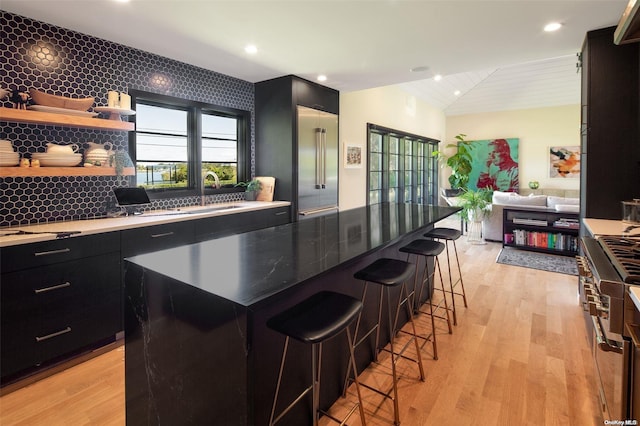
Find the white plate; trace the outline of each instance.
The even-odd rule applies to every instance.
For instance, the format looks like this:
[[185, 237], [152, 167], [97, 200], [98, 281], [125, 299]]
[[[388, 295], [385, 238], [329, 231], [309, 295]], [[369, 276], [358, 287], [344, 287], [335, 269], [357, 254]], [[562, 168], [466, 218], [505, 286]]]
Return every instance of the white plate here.
[[28, 109], [36, 111], [53, 113], [71, 115], [85, 116], [90, 117], [94, 117], [98, 116], [98, 112], [93, 112], [76, 110], [39, 105], [32, 105], [28, 107]]
[[83, 154], [60, 154], [38, 153], [33, 153], [32, 158], [56, 159], [70, 159], [81, 158]]

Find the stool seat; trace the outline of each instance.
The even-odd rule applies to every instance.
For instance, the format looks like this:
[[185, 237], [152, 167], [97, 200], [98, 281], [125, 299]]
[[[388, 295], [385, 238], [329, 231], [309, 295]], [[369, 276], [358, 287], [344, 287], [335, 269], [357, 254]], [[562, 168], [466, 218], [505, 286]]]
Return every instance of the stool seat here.
[[437, 256], [444, 250], [445, 246], [444, 244], [433, 240], [419, 239], [420, 240], [415, 240], [399, 249], [400, 252], [408, 253], [413, 254], [425, 256]]
[[300, 303], [271, 318], [266, 324], [272, 329], [304, 343], [318, 343], [328, 339], [343, 331], [355, 318], [362, 309], [362, 302], [347, 295], [326, 291], [322, 291], [312, 296]]
[[371, 264], [355, 273], [353, 277], [359, 280], [372, 282], [386, 286], [396, 286], [405, 282], [413, 273], [413, 265], [407, 262], [395, 259], [386, 258], [382, 258], [376, 260]]
[[[342, 425], [346, 424], [349, 417], [359, 408], [361, 424], [366, 426], [366, 420], [358, 381], [355, 379], [355, 386], [358, 397], [358, 402], [348, 413], [345, 418], [341, 420], [334, 417], [320, 408], [320, 384], [323, 348], [324, 341], [333, 337], [342, 332], [346, 333], [349, 352], [349, 368], [356, 369], [352, 338], [349, 326], [354, 319], [361, 313], [363, 305], [361, 301], [346, 295], [329, 291], [321, 291], [271, 318], [267, 322], [268, 327], [284, 335], [285, 340], [269, 422], [269, 426], [273, 426], [281, 420], [299, 402], [309, 400], [304, 398], [307, 394], [311, 393], [312, 413], [312, 426], [318, 426], [320, 414], [322, 414]], [[285, 369], [285, 363], [291, 338], [311, 346], [311, 384], [305, 389], [285, 408], [276, 416], [279, 395]], [[299, 370], [296, 375], [300, 374]]]
[[[457, 311], [456, 307], [455, 296], [458, 295], [463, 297], [464, 306], [468, 307], [462, 274], [456, 244], [456, 240], [460, 238], [461, 234], [461, 231], [451, 228], [438, 227], [424, 234], [425, 237], [444, 240], [445, 244], [445, 251], [447, 258], [447, 265], [450, 288], [447, 292], [451, 297], [451, 302], [454, 322], [454, 325], [457, 325]], [[458, 274], [458, 279], [454, 282], [452, 275], [451, 265], [451, 261], [449, 253], [449, 241], [451, 241], [454, 249]], [[461, 291], [457, 293], [454, 289], [459, 283]]]
[[443, 239], [450, 240], [457, 240], [461, 235], [461, 231], [456, 229], [450, 228], [445, 228], [441, 227], [439, 228], [435, 228], [423, 235], [426, 237]]

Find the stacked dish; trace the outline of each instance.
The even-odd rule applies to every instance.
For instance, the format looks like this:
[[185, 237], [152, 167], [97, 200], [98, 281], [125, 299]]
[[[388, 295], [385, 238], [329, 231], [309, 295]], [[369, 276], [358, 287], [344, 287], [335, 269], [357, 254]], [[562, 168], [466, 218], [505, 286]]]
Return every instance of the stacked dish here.
[[82, 154], [70, 153], [33, 153], [30, 158], [34, 159], [39, 160], [41, 166], [48, 167], [70, 167], [78, 165], [82, 160]]
[[13, 147], [11, 141], [5, 140], [0, 140], [0, 167], [8, 167], [15, 166], [19, 164], [19, 153], [15, 152]]

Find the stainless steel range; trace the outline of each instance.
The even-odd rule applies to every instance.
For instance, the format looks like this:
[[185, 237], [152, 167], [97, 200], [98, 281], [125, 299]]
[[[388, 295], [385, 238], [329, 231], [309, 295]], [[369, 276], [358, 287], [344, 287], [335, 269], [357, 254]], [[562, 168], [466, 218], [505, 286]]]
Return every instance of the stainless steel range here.
[[636, 419], [640, 417], [640, 404], [634, 404], [634, 399], [640, 398], [640, 383], [635, 383], [633, 376], [636, 369], [640, 371], [640, 361], [635, 368], [634, 363], [636, 350], [640, 354], [636, 332], [638, 320], [635, 307], [628, 294], [627, 287], [633, 285], [640, 286], [640, 237], [599, 236], [595, 238], [585, 236], [581, 240], [581, 246], [584, 256], [578, 256], [578, 265], [580, 273], [580, 294], [588, 324], [592, 330], [593, 353], [603, 413], [605, 420], [615, 421]]

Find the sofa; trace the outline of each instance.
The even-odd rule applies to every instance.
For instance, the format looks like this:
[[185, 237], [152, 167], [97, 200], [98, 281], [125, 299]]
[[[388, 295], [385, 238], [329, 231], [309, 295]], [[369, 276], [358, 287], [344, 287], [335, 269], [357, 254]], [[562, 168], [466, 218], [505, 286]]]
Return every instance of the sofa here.
[[484, 220], [483, 227], [484, 239], [494, 241], [502, 241], [503, 237], [503, 210], [505, 206], [510, 206], [534, 210], [539, 210], [543, 211], [550, 210], [575, 213], [579, 212], [579, 202], [578, 191], [551, 190], [550, 194], [559, 194], [557, 195], [548, 195], [541, 191], [527, 195], [523, 195], [512, 192], [508, 192], [494, 191], [492, 199], [491, 215]]

